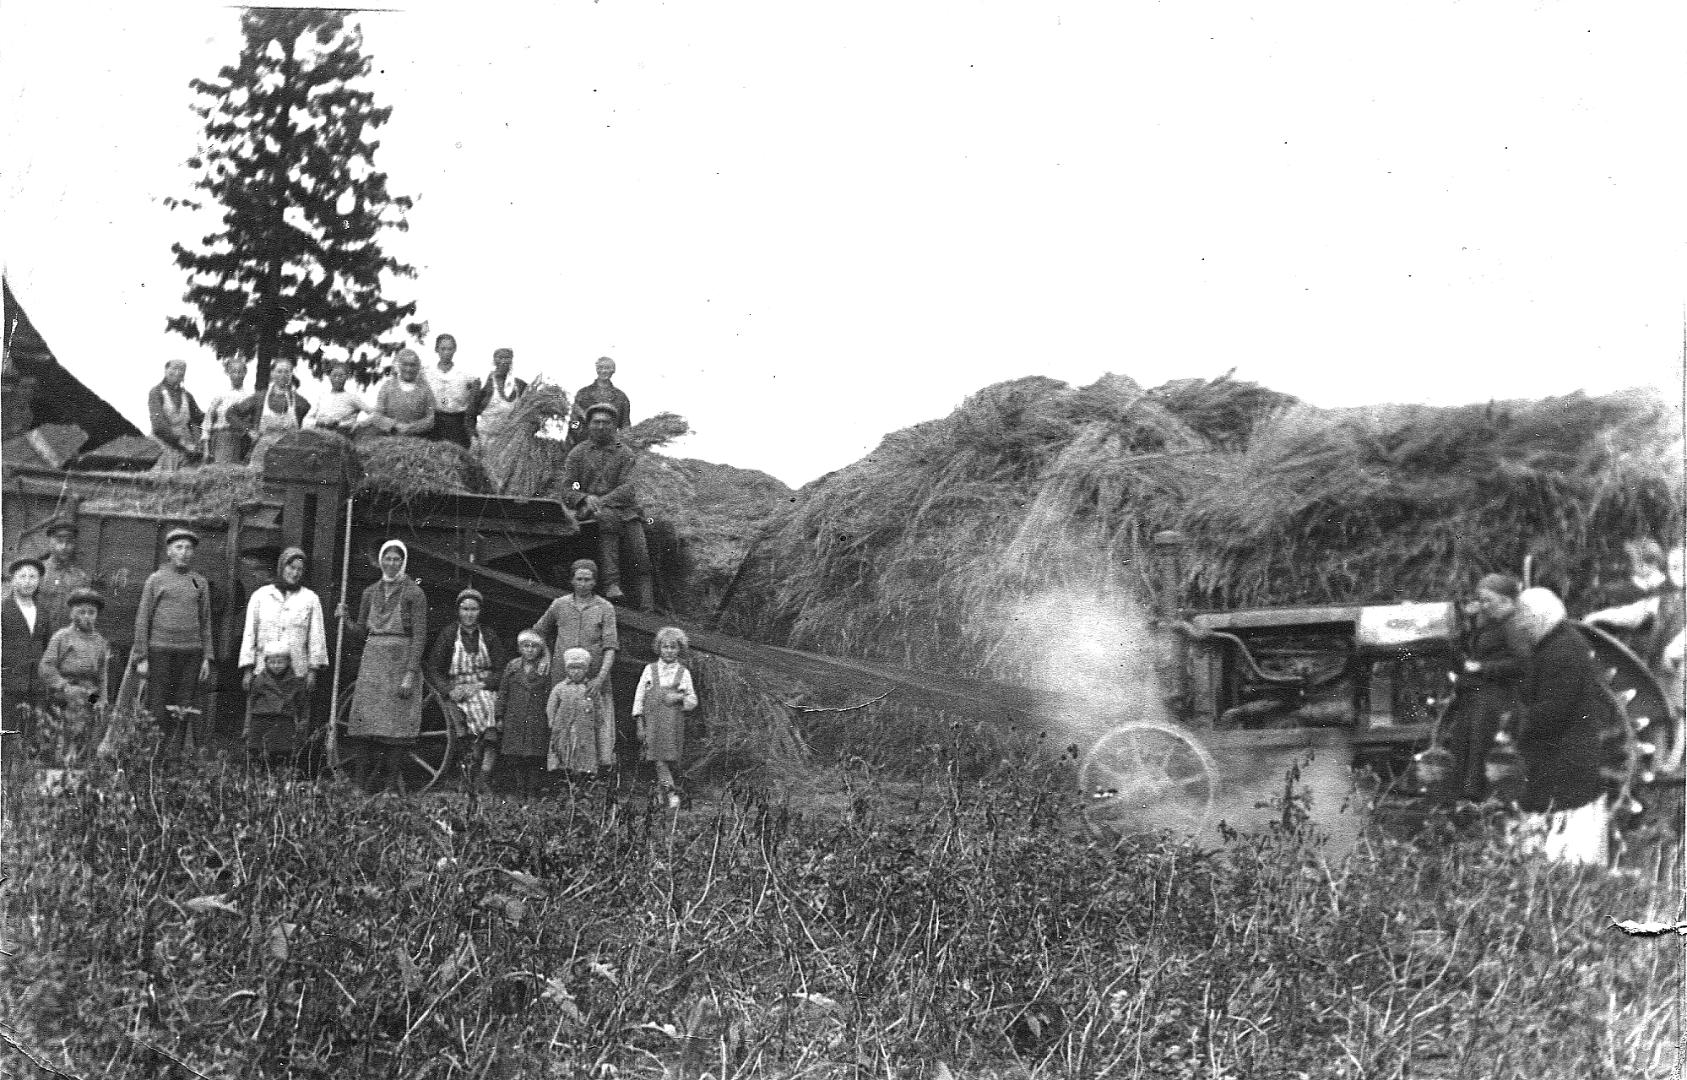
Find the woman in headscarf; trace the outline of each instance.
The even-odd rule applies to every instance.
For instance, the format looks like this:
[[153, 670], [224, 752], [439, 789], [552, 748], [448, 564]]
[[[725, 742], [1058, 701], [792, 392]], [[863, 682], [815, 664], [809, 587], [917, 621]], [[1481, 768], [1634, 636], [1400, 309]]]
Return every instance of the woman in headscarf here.
[[241, 670], [243, 687], [248, 690], [269, 646], [277, 643], [285, 645], [291, 659], [291, 671], [304, 680], [308, 704], [318, 673], [328, 664], [326, 631], [320, 598], [302, 583], [307, 563], [305, 551], [291, 546], [284, 550], [278, 559], [274, 581], [254, 591], [248, 602], [238, 661]]
[[348, 737], [361, 741], [368, 750], [364, 781], [367, 790], [385, 790], [389, 784], [402, 788], [401, 764], [419, 737], [423, 696], [422, 665], [426, 647], [427, 600], [420, 587], [405, 572], [408, 548], [395, 538], [382, 545], [378, 558], [382, 579], [364, 589], [356, 620], [348, 619], [342, 602], [336, 612], [355, 636], [366, 639], [351, 706]]
[[1483, 577], [1477, 585], [1475, 627], [1467, 642], [1447, 744], [1455, 762], [1453, 782], [1461, 799], [1480, 804], [1488, 793], [1485, 765], [1488, 752], [1508, 715], [1517, 708], [1518, 685], [1522, 679], [1530, 648], [1514, 617], [1522, 584], [1512, 575], [1495, 573]]
[[1534, 587], [1520, 593], [1516, 620], [1533, 647], [1521, 685], [1522, 720], [1516, 743], [1525, 768], [1524, 793], [1518, 804], [1527, 815], [1525, 825], [1536, 837], [1541, 850], [1551, 858], [1571, 862], [1601, 863], [1606, 859], [1608, 814], [1601, 768], [1604, 736], [1623, 722], [1594, 662], [1588, 641], [1567, 617], [1561, 600], [1548, 589]]
[[7, 757], [33, 742], [36, 723], [35, 710], [40, 704], [40, 681], [38, 667], [52, 634], [47, 611], [37, 600], [43, 569], [42, 561], [31, 556], [12, 560], [7, 569], [9, 593], [0, 604], [0, 702], [4, 703], [0, 722], [6, 730], [19, 733], [7, 738]]
[[469, 734], [475, 739], [470, 752], [464, 759], [470, 782], [489, 772], [496, 759], [499, 735], [496, 712], [498, 683], [508, 656], [494, 632], [480, 623], [484, 596], [477, 590], [467, 587], [456, 596], [457, 622], [442, 629], [428, 655], [428, 671], [444, 693], [461, 711]]
[[[545, 640], [552, 640], [552, 657], [561, 657], [569, 648], [583, 648], [590, 654], [589, 687], [598, 709], [598, 748], [600, 765], [609, 766], [616, 764], [616, 732], [611, 677], [618, 646], [617, 618], [614, 606], [595, 592], [597, 565], [590, 559], [580, 559], [571, 565], [572, 594], [555, 599], [531, 629]], [[552, 664], [552, 685], [564, 680], [563, 664]]]
[[268, 452], [284, 435], [302, 428], [310, 407], [310, 403], [296, 392], [293, 360], [284, 358], [273, 361], [268, 388], [230, 409], [230, 414], [245, 424], [248, 430], [255, 433], [256, 440], [248, 462], [255, 468], [261, 470]]
[[419, 436], [427, 435], [434, 429], [436, 405], [431, 389], [421, 377], [420, 357], [412, 350], [403, 349], [396, 356], [391, 377], [382, 383], [377, 392], [369, 428], [380, 433]]

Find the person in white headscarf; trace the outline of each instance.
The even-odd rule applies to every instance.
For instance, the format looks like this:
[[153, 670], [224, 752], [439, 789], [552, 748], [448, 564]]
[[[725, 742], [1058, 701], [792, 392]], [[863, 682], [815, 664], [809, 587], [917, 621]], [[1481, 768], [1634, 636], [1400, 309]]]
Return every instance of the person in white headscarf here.
[[1524, 831], [1530, 842], [1550, 858], [1568, 862], [1602, 864], [1606, 861], [1609, 811], [1602, 765], [1605, 738], [1623, 723], [1596, 667], [1588, 640], [1566, 616], [1564, 605], [1550, 589], [1532, 588], [1522, 592], [1514, 619], [1533, 647], [1521, 686], [1522, 717], [1516, 745], [1525, 767], [1524, 793], [1518, 805], [1525, 812]]
[[420, 732], [423, 691], [422, 671], [427, 644], [427, 600], [418, 584], [405, 573], [408, 551], [402, 541], [390, 540], [381, 546], [378, 559], [383, 578], [363, 590], [357, 619], [349, 619], [342, 601], [336, 612], [353, 634], [366, 639], [352, 700], [347, 736], [361, 742], [366, 752], [363, 773], [359, 778], [368, 790], [384, 790], [390, 785], [402, 787], [401, 763], [415, 745]]

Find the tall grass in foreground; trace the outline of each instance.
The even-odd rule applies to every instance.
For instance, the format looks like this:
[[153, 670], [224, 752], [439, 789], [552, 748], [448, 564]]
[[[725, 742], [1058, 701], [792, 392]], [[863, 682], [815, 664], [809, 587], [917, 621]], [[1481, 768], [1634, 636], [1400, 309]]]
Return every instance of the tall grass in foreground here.
[[[956, 1076], [1628, 1078], [1668, 1074], [1677, 947], [1614, 934], [1607, 918], [1673, 918], [1676, 897], [1665, 888], [1529, 862], [1481, 836], [1446, 835], [1416, 846], [1375, 836], [1342, 864], [1326, 865], [1314, 840], [1292, 828], [1209, 851], [1152, 838], [1105, 845], [1080, 833], [1052, 773], [976, 787], [951, 783], [889, 792], [842, 774], [840, 813], [806, 814], [747, 789], [680, 817], [595, 800], [475, 803], [460, 795], [368, 800], [329, 786], [274, 787], [213, 765], [188, 776], [98, 775], [73, 792], [23, 791], [5, 841], [7, 938], [0, 1032], [52, 1067], [84, 1077], [165, 1075], [174, 1059], [209, 1077], [750, 1076], [935, 1076], [940, 1061]], [[30, 1074], [23, 1054], [0, 1052], [8, 1076]]]

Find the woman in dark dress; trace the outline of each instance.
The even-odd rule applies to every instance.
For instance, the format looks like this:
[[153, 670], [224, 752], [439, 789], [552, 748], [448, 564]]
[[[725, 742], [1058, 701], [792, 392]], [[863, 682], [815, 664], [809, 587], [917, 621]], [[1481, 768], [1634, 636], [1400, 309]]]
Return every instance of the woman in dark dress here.
[[1485, 770], [1487, 754], [1507, 717], [1517, 709], [1518, 688], [1525, 670], [1530, 648], [1514, 618], [1522, 584], [1509, 574], [1489, 574], [1480, 580], [1477, 590], [1477, 625], [1465, 645], [1465, 655], [1446, 745], [1454, 757], [1454, 778], [1460, 798], [1477, 804], [1489, 794]]
[[1589, 643], [1574, 623], [1568, 622], [1562, 602], [1549, 590], [1534, 587], [1521, 593], [1517, 620], [1533, 646], [1521, 686], [1522, 719], [1516, 744], [1525, 767], [1525, 789], [1518, 806], [1527, 814], [1526, 827], [1536, 834], [1538, 846], [1549, 857], [1569, 862], [1603, 863], [1606, 855], [1608, 812], [1602, 768], [1605, 736], [1623, 722], [1596, 666]]
[[427, 600], [420, 586], [406, 574], [407, 547], [395, 538], [382, 545], [378, 559], [383, 578], [364, 589], [356, 619], [349, 618], [343, 602], [336, 611], [352, 634], [365, 641], [350, 712], [348, 735], [368, 751], [363, 782], [366, 789], [384, 791], [390, 786], [402, 788], [401, 765], [415, 747], [420, 731], [424, 690], [422, 672], [426, 644]]

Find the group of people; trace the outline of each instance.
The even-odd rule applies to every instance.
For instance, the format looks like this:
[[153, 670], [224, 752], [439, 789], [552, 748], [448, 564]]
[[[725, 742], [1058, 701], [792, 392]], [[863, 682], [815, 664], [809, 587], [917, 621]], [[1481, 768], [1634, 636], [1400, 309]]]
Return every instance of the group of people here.
[[[424, 368], [417, 353], [407, 348], [397, 353], [392, 372], [369, 396], [348, 387], [350, 369], [343, 363], [332, 364], [327, 374], [331, 391], [314, 407], [299, 394], [292, 361], [275, 360], [267, 390], [247, 392], [245, 359], [233, 358], [224, 366], [231, 386], [203, 412], [183, 384], [186, 362], [171, 361], [162, 382], [150, 390], [149, 405], [154, 437], [166, 447], [161, 467], [207, 462], [246, 463], [261, 469], [270, 449], [287, 433], [309, 427], [355, 438], [403, 435], [451, 441], [468, 449], [482, 430], [491, 431], [511, 413], [530, 384], [512, 375], [513, 350], [497, 348], [489, 377], [482, 383], [455, 365], [457, 343], [450, 333], [436, 339], [437, 364]], [[631, 476], [637, 455], [618, 437], [630, 424], [630, 399], [614, 382], [616, 362], [604, 356], [596, 362], [596, 378], [573, 397], [562, 477], [563, 500], [580, 520], [598, 523], [604, 593], [612, 602], [626, 599], [644, 611], [654, 607], [648, 547], [642, 511]], [[634, 596], [622, 590], [624, 564]]]
[[109, 696], [109, 648], [95, 627], [105, 602], [92, 575], [75, 562], [79, 530], [73, 518], [57, 515], [42, 525], [50, 547], [46, 555], [14, 558], [7, 567], [6, 597], [0, 605], [0, 687], [7, 758], [16, 761], [43, 748], [56, 757], [76, 760], [100, 704]]
[[[1454, 706], [1443, 741], [1451, 756], [1450, 792], [1463, 801], [1479, 804], [1502, 793], [1498, 789], [1511, 771], [1500, 762], [1514, 755], [1519, 761], [1519, 790], [1511, 794], [1548, 855], [1571, 862], [1604, 862], [1609, 818], [1607, 767], [1617, 767], [1614, 744], [1625, 723], [1584, 636], [1568, 618], [1562, 601], [1548, 588], [1527, 588], [1510, 574], [1489, 574], [1478, 583]], [[1634, 595], [1584, 616], [1582, 622], [1627, 633], [1637, 656], [1653, 666], [1679, 711], [1683, 592], [1680, 551], [1672, 554], [1676, 566], [1672, 581], [1661, 546], [1649, 539], [1629, 544]], [[1679, 726], [1680, 717], [1654, 718]]]
[[[372, 792], [402, 785], [403, 767], [419, 738], [425, 686], [430, 683], [449, 703], [448, 716], [470, 740], [464, 760], [470, 784], [485, 791], [499, 772], [518, 793], [535, 793], [548, 773], [582, 781], [617, 763], [612, 672], [619, 646], [616, 607], [597, 593], [597, 564], [586, 559], [571, 566], [571, 593], [555, 600], [535, 624], [518, 635], [514, 657], [481, 618], [485, 597], [472, 587], [455, 595], [456, 620], [427, 642], [428, 598], [406, 571], [409, 551], [401, 540], [389, 540], [378, 553], [381, 578], [363, 591], [354, 614], [342, 602], [335, 612], [352, 639], [363, 643], [350, 704], [347, 736], [359, 783]], [[96, 626], [106, 602], [73, 564], [74, 520], [56, 519], [48, 525], [57, 550], [48, 560], [23, 556], [8, 567], [10, 593], [3, 607], [6, 726], [20, 734], [7, 756], [26, 750], [71, 765], [93, 754], [99, 706], [109, 701], [113, 651]], [[254, 591], [247, 602], [237, 661], [246, 698], [242, 735], [247, 760], [256, 768], [296, 768], [312, 738], [312, 703], [328, 663], [328, 637], [321, 600], [305, 583], [308, 555], [296, 546], [280, 553], [272, 582]], [[166, 764], [180, 758], [214, 663], [210, 586], [192, 566], [200, 539], [190, 528], [167, 532], [164, 563], [142, 586], [129, 664], [146, 682], [145, 705], [160, 731], [154, 757]], [[667, 626], [657, 634], [658, 659], [644, 668], [631, 709], [645, 760], [655, 763], [661, 798], [678, 805], [675, 770], [685, 750], [685, 717], [699, 702], [684, 654], [688, 644], [684, 631]], [[51, 566], [69, 544], [71, 560]]]
[[[148, 404], [152, 435], [165, 448], [160, 464], [167, 468], [206, 462], [261, 465], [270, 447], [288, 432], [313, 427], [355, 438], [393, 433], [449, 441], [469, 449], [482, 430], [493, 430], [507, 418], [530, 385], [512, 374], [513, 350], [494, 349], [490, 374], [481, 381], [456, 364], [457, 341], [452, 334], [439, 334], [435, 343], [436, 363], [425, 366], [417, 352], [406, 347], [396, 354], [390, 373], [369, 394], [350, 387], [351, 369], [345, 362], [332, 363], [326, 372], [330, 390], [314, 406], [301, 395], [293, 361], [283, 357], [272, 362], [267, 387], [247, 390], [248, 361], [233, 357], [223, 364], [230, 388], [215, 395], [204, 410], [185, 387], [186, 361], [169, 361], [162, 381], [149, 391]], [[569, 445], [583, 442], [591, 408], [608, 408], [618, 431], [630, 425], [630, 398], [614, 383], [615, 361], [605, 356], [596, 362], [597, 379], [577, 392], [569, 419]]]

